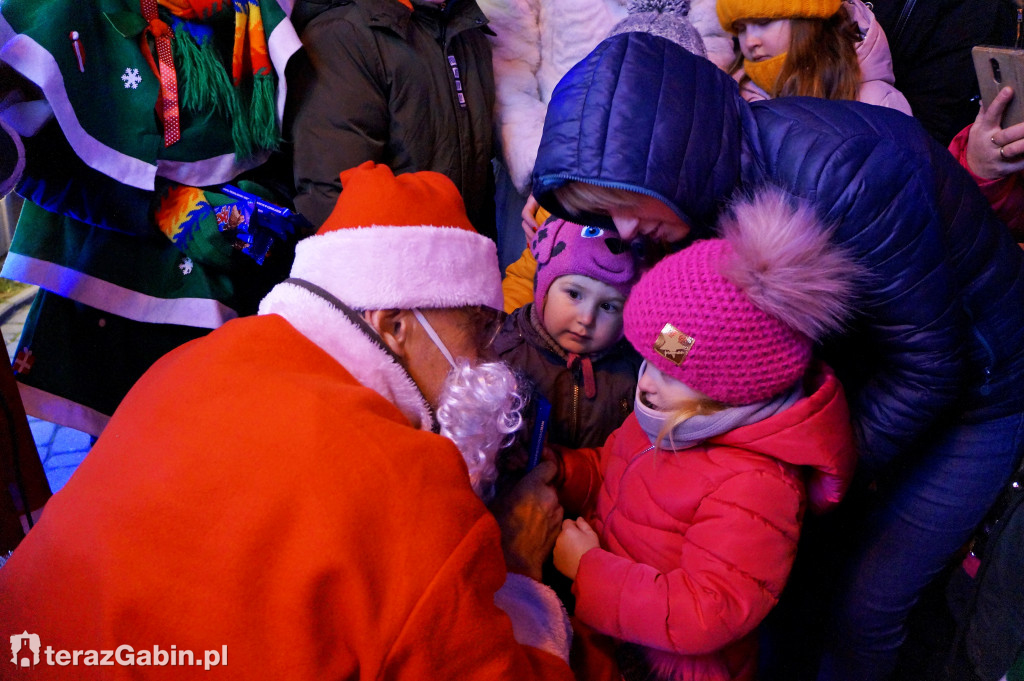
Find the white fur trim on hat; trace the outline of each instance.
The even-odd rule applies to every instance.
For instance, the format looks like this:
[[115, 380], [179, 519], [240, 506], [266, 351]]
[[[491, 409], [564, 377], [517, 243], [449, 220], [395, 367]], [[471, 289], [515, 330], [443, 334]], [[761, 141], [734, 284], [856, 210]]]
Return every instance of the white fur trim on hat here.
[[312, 282], [324, 288], [352, 307], [363, 310], [428, 308], [433, 309], [483, 305], [499, 310], [503, 308], [500, 271], [495, 243], [484, 236], [458, 228], [423, 226], [375, 226], [341, 229], [311, 236], [298, 243], [290, 276]]

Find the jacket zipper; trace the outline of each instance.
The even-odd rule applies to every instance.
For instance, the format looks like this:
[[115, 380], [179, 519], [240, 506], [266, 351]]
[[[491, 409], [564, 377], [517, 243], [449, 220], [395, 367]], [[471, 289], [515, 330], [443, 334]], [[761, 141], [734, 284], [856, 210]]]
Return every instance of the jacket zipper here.
[[460, 108], [464, 109], [467, 107], [462, 85], [460, 73], [457, 61], [454, 55], [448, 53], [447, 60], [454, 78], [456, 93]]
[[979, 388], [979, 393], [984, 396], [990, 395], [991, 391], [990, 383], [992, 378], [993, 368], [995, 361], [995, 356], [990, 344], [978, 328], [975, 322], [973, 313], [970, 308], [965, 306], [964, 309], [971, 324], [971, 331], [982, 347], [988, 357], [989, 362], [987, 366], [983, 367], [983, 372], [985, 379]]
[[578, 441], [580, 427], [579, 420], [579, 385], [576, 383], [574, 375], [573, 388], [572, 415], [571, 424], [572, 422], [572, 439], [574, 442]]
[[467, 107], [462, 84], [459, 66], [454, 55], [449, 52], [449, 46], [447, 40], [447, 31], [449, 19], [449, 11], [452, 3], [446, 1], [441, 3], [440, 7], [441, 19], [441, 44], [454, 79], [456, 94], [460, 108], [464, 109]]
[[[638, 453], [634, 454], [623, 471], [620, 477], [620, 481], [626, 476], [635, 465], [638, 465], [638, 463], [645, 454], [655, 449], [653, 443]], [[601, 518], [602, 522], [608, 517], [612, 515], [617, 509], [618, 503], [618, 497], [616, 497], [616, 501], [608, 511], [604, 518]]]

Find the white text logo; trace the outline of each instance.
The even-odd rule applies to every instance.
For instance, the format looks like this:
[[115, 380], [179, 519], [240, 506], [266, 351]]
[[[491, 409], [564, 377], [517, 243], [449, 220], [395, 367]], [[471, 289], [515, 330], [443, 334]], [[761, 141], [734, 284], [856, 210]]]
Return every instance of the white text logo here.
[[20, 668], [31, 668], [42, 663], [52, 666], [186, 666], [202, 667], [207, 670], [217, 666], [226, 666], [228, 657], [227, 644], [218, 649], [204, 650], [201, 655], [189, 649], [179, 649], [174, 644], [168, 649], [155, 645], [151, 648], [136, 649], [126, 644], [113, 649], [101, 650], [77, 650], [55, 649], [49, 645], [43, 648], [39, 636], [25, 632], [10, 636], [12, 656], [11, 661]]

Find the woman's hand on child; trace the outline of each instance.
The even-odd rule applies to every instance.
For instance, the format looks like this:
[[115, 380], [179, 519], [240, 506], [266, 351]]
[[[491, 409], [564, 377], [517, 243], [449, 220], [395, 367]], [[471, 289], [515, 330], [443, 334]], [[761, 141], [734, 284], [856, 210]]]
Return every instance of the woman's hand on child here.
[[526, 239], [527, 247], [532, 242], [539, 226], [536, 219], [536, 215], [539, 208], [539, 204], [532, 194], [528, 198], [524, 207], [521, 213], [522, 223], [522, 228]]
[[598, 548], [600, 544], [597, 534], [584, 518], [563, 520], [562, 530], [557, 539], [554, 550], [554, 565], [563, 574], [575, 581], [582, 556], [588, 551], [594, 548]]
[[1024, 169], [1024, 122], [1002, 129], [1001, 118], [1014, 94], [1012, 88], [1004, 87], [996, 96], [988, 107], [982, 106], [969, 132], [966, 153], [967, 164], [972, 173], [980, 178], [989, 180], [1001, 178]]
[[550, 554], [558, 534], [563, 512], [555, 491], [549, 484], [557, 472], [557, 467], [552, 461], [542, 461], [532, 470], [503, 497], [495, 501], [492, 510], [501, 529], [503, 550], [508, 571], [525, 575], [540, 581], [544, 561]]

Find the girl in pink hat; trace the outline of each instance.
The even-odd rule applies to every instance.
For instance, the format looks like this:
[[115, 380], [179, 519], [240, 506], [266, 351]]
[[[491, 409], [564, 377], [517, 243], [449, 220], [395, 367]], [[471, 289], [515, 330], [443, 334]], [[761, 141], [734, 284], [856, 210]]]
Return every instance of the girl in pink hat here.
[[634, 413], [598, 449], [556, 449], [565, 515], [579, 509], [582, 519], [565, 520], [553, 554], [556, 567], [575, 582], [577, 636], [595, 642], [606, 636], [606, 650], [625, 679], [730, 681], [755, 678], [757, 626], [777, 601], [793, 563], [805, 507], [821, 512], [839, 502], [853, 472], [855, 458], [846, 399], [831, 369], [812, 359], [812, 343], [841, 326], [849, 310], [858, 267], [828, 243], [828, 235], [805, 205], [795, 206], [778, 192], [768, 191], [734, 206], [720, 226], [723, 237], [699, 242], [658, 262], [632, 289], [624, 310], [625, 336], [646, 361], [640, 370]]

